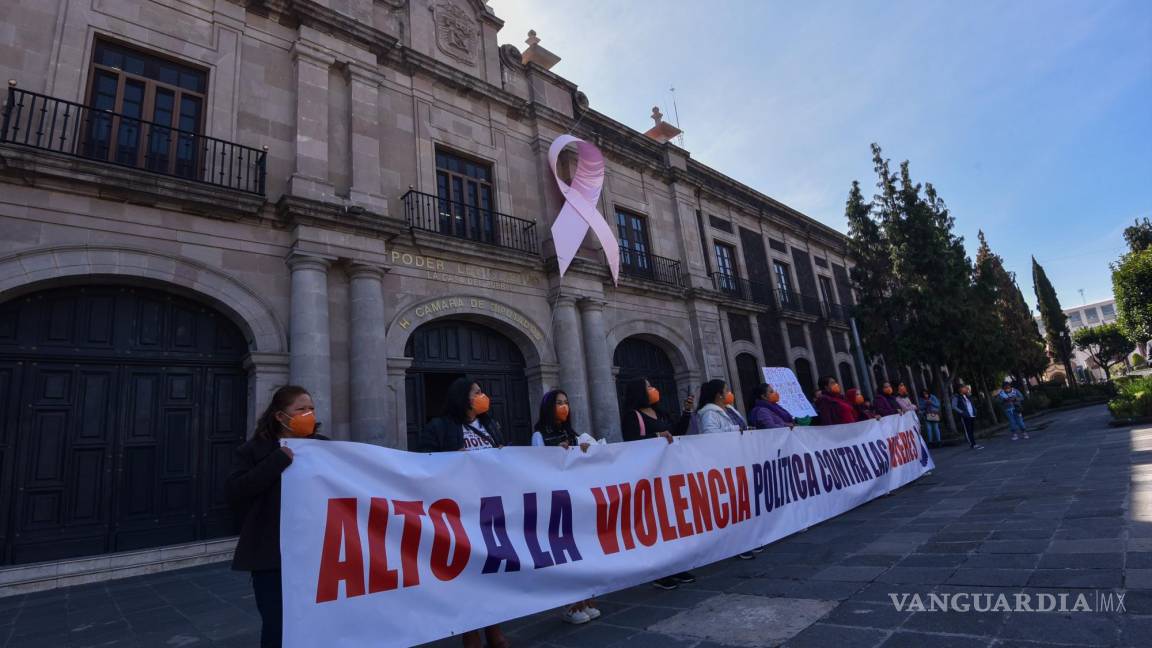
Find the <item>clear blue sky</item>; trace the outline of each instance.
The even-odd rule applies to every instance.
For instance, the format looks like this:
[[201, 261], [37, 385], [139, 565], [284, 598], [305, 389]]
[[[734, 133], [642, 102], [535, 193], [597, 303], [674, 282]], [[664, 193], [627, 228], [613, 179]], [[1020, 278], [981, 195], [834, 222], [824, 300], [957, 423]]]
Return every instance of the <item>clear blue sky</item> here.
[[1034, 304], [1029, 257], [1035, 255], [1048, 272], [1065, 307], [1091, 301], [1112, 297], [1109, 264], [1124, 250], [1121, 231], [1137, 217], [1152, 216], [1152, 2], [1048, 1], [838, 2], [586, 0], [582, 2], [491, 0], [490, 5], [506, 23], [499, 40], [523, 48], [527, 30], [536, 29], [543, 45], [563, 58], [553, 71], [578, 84], [594, 108], [641, 131], [651, 126], [650, 107], [659, 104], [670, 122], [673, 118], [669, 87], [674, 84], [685, 146], [693, 157], [840, 230], [846, 229], [842, 206], [853, 178], [873, 189], [869, 144], [877, 141], [894, 163], [908, 158], [916, 179], [934, 183], [951, 209], [971, 255], [975, 255], [979, 228], [1017, 276], [1027, 299]]

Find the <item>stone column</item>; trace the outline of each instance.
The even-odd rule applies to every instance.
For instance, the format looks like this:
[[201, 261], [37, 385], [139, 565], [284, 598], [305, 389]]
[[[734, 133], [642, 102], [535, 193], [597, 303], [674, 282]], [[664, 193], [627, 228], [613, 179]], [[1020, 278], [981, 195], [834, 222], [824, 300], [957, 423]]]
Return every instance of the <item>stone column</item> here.
[[351, 90], [352, 122], [350, 126], [352, 149], [352, 175], [351, 200], [374, 211], [383, 211], [386, 205], [381, 193], [381, 155], [379, 133], [379, 83], [373, 70], [354, 63], [349, 66]]
[[290, 352], [290, 381], [304, 387], [312, 394], [316, 409], [317, 420], [323, 422], [331, 421], [331, 382], [328, 279], [329, 262], [324, 258], [293, 253], [287, 260], [291, 273]]
[[579, 431], [589, 431], [594, 424], [590, 416], [590, 397], [587, 385], [585, 369], [585, 358], [581, 336], [581, 330], [574, 297], [567, 295], [557, 295], [553, 301], [553, 338], [558, 362], [560, 366], [558, 388], [562, 389], [568, 394], [571, 405], [570, 409]]
[[332, 56], [303, 41], [297, 41], [293, 47], [296, 87], [296, 111], [295, 164], [293, 173], [290, 179], [289, 194], [317, 199], [332, 199], [335, 191], [329, 177], [328, 143], [329, 95], [329, 70], [336, 60]]
[[377, 267], [354, 263], [349, 269], [350, 285], [350, 395], [352, 440], [384, 445], [387, 439], [386, 428], [386, 412], [387, 366], [385, 336], [386, 329], [382, 283], [383, 271]]
[[592, 416], [591, 427], [587, 429], [593, 436], [606, 439], [610, 442], [622, 441], [620, 426], [620, 414], [610, 352], [607, 342], [607, 331], [603, 310], [606, 302], [597, 300], [585, 299], [580, 301], [580, 307], [587, 376], [591, 394]]

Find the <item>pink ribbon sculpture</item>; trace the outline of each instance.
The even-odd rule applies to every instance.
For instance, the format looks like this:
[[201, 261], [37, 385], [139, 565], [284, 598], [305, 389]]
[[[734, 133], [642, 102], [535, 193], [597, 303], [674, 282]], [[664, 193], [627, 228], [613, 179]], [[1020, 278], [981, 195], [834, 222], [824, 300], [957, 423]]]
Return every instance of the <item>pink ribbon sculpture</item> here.
[[[550, 145], [549, 156], [550, 166], [557, 184], [566, 201], [551, 229], [561, 276], [565, 273], [581, 245], [590, 227], [602, 245], [615, 284], [618, 284], [620, 253], [619, 246], [613, 229], [605, 220], [596, 207], [605, 177], [605, 159], [596, 146], [570, 135], [561, 135]], [[570, 143], [577, 144], [578, 162], [570, 185], [566, 184], [557, 173], [556, 165], [560, 152]]]

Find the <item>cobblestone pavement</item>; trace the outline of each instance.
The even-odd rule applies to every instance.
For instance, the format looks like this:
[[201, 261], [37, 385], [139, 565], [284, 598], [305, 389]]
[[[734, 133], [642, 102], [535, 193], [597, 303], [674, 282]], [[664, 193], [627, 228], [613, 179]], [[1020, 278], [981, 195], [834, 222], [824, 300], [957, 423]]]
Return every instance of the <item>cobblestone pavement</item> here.
[[[906, 488], [774, 545], [751, 561], [726, 560], [698, 570], [699, 582], [669, 592], [641, 586], [603, 597], [602, 618], [582, 626], [564, 625], [553, 611], [503, 624], [515, 646], [708, 648], [784, 644], [791, 646], [968, 646], [1152, 645], [1152, 428], [1107, 428], [1107, 410], [1097, 406], [1058, 414], [1029, 440], [1012, 442], [1003, 435], [985, 442], [985, 451], [948, 447], [936, 453], [937, 471]], [[258, 621], [247, 578], [220, 565], [0, 599], [0, 644], [3, 648], [85, 646], [258, 646]], [[1041, 594], [1068, 595], [1068, 608], [1082, 592], [1093, 608], [1111, 592], [1124, 591], [1123, 612], [899, 611], [889, 595], [920, 594], [926, 606], [932, 594], [1005, 594], [1011, 603], [1022, 593], [1036, 606]], [[459, 645], [451, 639], [435, 643], [436, 648]]]

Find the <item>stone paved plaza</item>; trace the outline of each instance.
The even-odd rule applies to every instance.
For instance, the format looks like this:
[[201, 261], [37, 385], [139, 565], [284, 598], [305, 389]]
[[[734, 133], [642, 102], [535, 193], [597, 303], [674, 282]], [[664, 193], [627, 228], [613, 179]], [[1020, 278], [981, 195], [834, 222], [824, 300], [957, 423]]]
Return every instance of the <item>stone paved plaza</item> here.
[[[602, 601], [603, 618], [583, 626], [565, 626], [553, 611], [504, 624], [515, 646], [706, 648], [767, 645], [856, 647], [877, 646], [1147, 646], [1152, 638], [1152, 428], [1108, 428], [1105, 408], [1099, 406], [1051, 415], [1029, 441], [1010, 442], [1002, 433], [978, 452], [955, 446], [936, 452], [937, 471], [894, 494], [775, 544], [751, 561], [728, 560], [697, 570], [699, 582], [668, 592], [642, 586], [608, 595]], [[0, 599], [0, 644], [3, 648], [85, 646], [257, 646], [258, 620], [246, 577], [221, 565]], [[1084, 595], [1095, 607], [1099, 593], [1125, 592], [1123, 612], [899, 612], [889, 595], [965, 593], [1022, 594]], [[434, 646], [456, 646], [459, 640], [443, 640]]]

